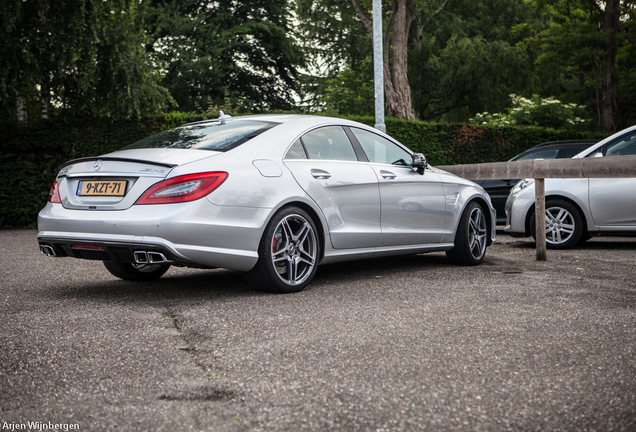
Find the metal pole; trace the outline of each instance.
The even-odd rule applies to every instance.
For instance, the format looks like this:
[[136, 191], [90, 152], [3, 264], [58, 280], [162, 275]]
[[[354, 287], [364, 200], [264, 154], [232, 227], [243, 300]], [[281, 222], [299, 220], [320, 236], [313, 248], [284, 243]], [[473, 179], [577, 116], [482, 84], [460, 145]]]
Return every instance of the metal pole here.
[[375, 128], [386, 133], [386, 127], [384, 121], [384, 89], [382, 39], [382, 9], [381, 0], [373, 0], [373, 37], [374, 59], [374, 81], [375, 103], [375, 119], [376, 121]]
[[535, 178], [535, 217], [536, 225], [535, 223], [536, 235], [536, 259], [539, 261], [547, 261], [546, 248], [545, 212], [545, 178]]

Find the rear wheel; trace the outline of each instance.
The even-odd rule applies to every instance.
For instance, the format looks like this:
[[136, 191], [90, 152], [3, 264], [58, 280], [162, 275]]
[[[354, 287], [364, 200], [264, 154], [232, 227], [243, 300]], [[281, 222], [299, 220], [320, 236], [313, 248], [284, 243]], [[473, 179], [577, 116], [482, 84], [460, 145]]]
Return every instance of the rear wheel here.
[[151, 281], [160, 278], [170, 268], [170, 264], [137, 264], [124, 262], [110, 261], [103, 261], [105, 268], [113, 275], [124, 280], [137, 281]]
[[454, 264], [467, 266], [480, 264], [483, 260], [486, 251], [488, 230], [486, 216], [481, 205], [474, 201], [467, 205], [462, 214], [455, 237], [454, 248], [446, 252], [448, 260]]
[[[552, 249], [566, 249], [574, 247], [582, 238], [584, 234], [583, 221], [584, 220], [578, 208], [568, 201], [560, 199], [546, 200], [545, 208], [546, 207], [545, 213], [546, 247]], [[530, 218], [530, 233], [536, 241], [536, 220], [534, 210]]]
[[309, 215], [303, 210], [297, 207], [285, 207], [273, 216], [267, 227], [259, 246], [259, 258], [257, 264], [247, 275], [248, 282], [261, 289], [274, 292], [288, 293], [300, 291], [309, 284], [317, 269], [320, 249], [315, 224]]

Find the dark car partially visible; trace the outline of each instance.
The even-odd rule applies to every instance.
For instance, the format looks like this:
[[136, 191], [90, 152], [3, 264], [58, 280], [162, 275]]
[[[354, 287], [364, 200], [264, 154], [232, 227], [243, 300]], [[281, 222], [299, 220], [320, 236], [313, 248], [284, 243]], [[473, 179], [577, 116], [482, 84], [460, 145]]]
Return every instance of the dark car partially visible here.
[[[555, 141], [543, 143], [532, 147], [524, 152], [514, 157], [509, 161], [515, 161], [539, 159], [550, 159], [571, 158], [599, 141], [597, 140], [568, 140], [566, 141]], [[504, 224], [506, 219], [504, 207], [507, 198], [512, 188], [520, 179], [507, 179], [505, 180], [480, 180], [475, 182], [483, 187], [490, 196], [497, 215], [497, 224]]]

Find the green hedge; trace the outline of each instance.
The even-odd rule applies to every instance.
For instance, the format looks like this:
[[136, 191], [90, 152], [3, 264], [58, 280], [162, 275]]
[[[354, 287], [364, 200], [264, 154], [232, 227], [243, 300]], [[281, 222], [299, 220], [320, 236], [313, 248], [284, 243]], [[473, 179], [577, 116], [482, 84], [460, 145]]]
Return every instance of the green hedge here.
[[[70, 159], [103, 154], [113, 151], [151, 134], [189, 122], [205, 119], [205, 114], [170, 113], [134, 121], [116, 121], [107, 119], [66, 121], [60, 120], [25, 128], [6, 125], [0, 127], [0, 193], [0, 227], [35, 227], [39, 210], [44, 206], [51, 184], [57, 173], [60, 164]], [[479, 127], [462, 124], [439, 124], [386, 118], [386, 124], [388, 133], [415, 151], [424, 153], [432, 165], [447, 165], [504, 161], [532, 146], [542, 142], [567, 139], [604, 138], [604, 134], [559, 131], [533, 127], [511, 127], [505, 128]], [[374, 117], [352, 117], [351, 119], [370, 125], [374, 125]]]
[[[506, 161], [533, 146], [542, 143], [551, 141], [581, 139], [601, 139], [607, 137], [608, 133], [588, 132], [577, 132], [551, 129], [531, 126], [505, 127], [478, 126], [463, 124], [452, 124], [430, 123], [387, 118], [385, 121], [388, 134], [400, 141], [414, 151], [423, 153], [431, 165], [445, 165], [468, 164]], [[351, 117], [351, 119], [373, 126], [375, 122], [372, 117]]]

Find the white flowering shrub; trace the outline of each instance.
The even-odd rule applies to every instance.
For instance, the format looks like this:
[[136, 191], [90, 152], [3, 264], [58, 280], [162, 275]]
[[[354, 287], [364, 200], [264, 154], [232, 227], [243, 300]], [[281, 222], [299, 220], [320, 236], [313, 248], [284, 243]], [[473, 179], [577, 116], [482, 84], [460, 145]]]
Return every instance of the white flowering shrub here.
[[588, 130], [591, 125], [590, 120], [585, 118], [585, 106], [572, 103], [564, 103], [553, 98], [542, 99], [536, 94], [530, 99], [511, 93], [512, 105], [505, 113], [479, 113], [469, 120], [470, 124], [499, 126], [514, 125], [542, 126], [556, 129], [579, 130]]

